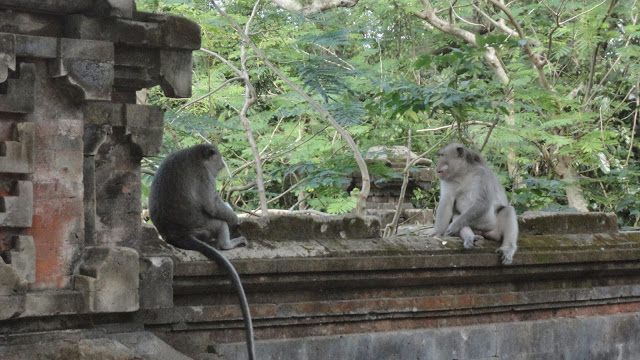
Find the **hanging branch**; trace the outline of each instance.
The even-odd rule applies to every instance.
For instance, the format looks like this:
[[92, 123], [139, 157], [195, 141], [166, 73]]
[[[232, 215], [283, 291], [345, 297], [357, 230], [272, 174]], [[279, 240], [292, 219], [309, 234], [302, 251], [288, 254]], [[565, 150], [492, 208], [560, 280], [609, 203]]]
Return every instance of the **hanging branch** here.
[[640, 94], [637, 90], [640, 86], [640, 82], [636, 82], [635, 88], [636, 88], [635, 104], [635, 108], [632, 127], [631, 132], [631, 137], [629, 145], [629, 148], [624, 167], [627, 168], [631, 156], [634, 143], [634, 138], [636, 126], [639, 117], [640, 111], [640, 98]]
[[330, 123], [348, 144], [354, 156], [360, 172], [362, 176], [362, 188], [358, 196], [357, 209], [357, 215], [365, 215], [366, 202], [370, 189], [370, 179], [367, 166], [361, 153], [350, 134], [341, 127], [333, 118], [330, 113], [308, 95], [304, 90], [294, 83], [287, 77], [274, 65], [269, 60], [264, 54], [253, 42], [249, 37], [247, 33], [243, 32], [235, 20], [233, 19], [212, 0], [211, 4], [231, 25], [242, 38], [244, 43], [248, 44], [254, 52], [264, 63], [271, 70], [284, 82], [301, 96]]
[[392, 235], [397, 233], [398, 222], [404, 200], [406, 189], [408, 183], [409, 173], [408, 169], [411, 162], [411, 129], [408, 130], [407, 153], [406, 164], [405, 169], [403, 172], [403, 181], [394, 216], [392, 222], [385, 227], [383, 237], [388, 237]]
[[415, 130], [419, 133], [424, 132], [433, 132], [442, 130], [451, 129], [459, 127], [463, 125], [481, 125], [489, 127], [495, 127], [494, 123], [487, 122], [474, 120], [473, 121], [469, 121], [462, 123], [456, 123], [448, 125], [438, 127], [434, 128], [424, 129]]

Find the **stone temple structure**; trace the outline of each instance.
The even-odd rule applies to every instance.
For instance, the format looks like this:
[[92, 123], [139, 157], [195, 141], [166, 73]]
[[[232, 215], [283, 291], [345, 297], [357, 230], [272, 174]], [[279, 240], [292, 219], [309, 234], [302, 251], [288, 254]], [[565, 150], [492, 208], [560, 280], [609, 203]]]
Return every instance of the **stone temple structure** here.
[[[0, 0], [0, 359], [246, 359], [241, 313], [226, 274], [198, 253], [176, 250], [163, 242], [151, 226], [141, 224], [140, 160], [160, 152], [164, 115], [158, 107], [136, 104], [135, 91], [157, 85], [171, 97], [190, 97], [192, 51], [200, 47], [200, 26], [183, 17], [137, 12], [133, 0]], [[635, 359], [640, 352], [640, 233], [619, 231], [613, 214], [530, 214], [520, 217], [519, 249], [511, 266], [501, 266], [495, 243], [480, 240], [473, 249], [465, 250], [460, 239], [419, 236], [380, 237], [379, 217], [310, 217], [274, 216], [244, 220], [241, 228], [250, 246], [225, 252], [240, 272], [254, 318], [258, 359]]]

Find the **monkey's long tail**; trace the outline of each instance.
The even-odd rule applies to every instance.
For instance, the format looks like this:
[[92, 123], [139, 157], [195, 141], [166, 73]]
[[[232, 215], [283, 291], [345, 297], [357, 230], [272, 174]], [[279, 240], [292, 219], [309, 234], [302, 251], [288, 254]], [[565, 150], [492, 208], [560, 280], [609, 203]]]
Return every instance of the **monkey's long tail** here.
[[199, 251], [208, 258], [214, 261], [219, 265], [225, 268], [231, 276], [232, 282], [240, 301], [240, 305], [244, 320], [244, 323], [246, 331], [246, 340], [249, 360], [255, 360], [255, 348], [252, 322], [247, 299], [239, 276], [236, 270], [230, 261], [219, 251], [215, 248], [191, 235], [188, 236], [193, 242], [193, 250]]

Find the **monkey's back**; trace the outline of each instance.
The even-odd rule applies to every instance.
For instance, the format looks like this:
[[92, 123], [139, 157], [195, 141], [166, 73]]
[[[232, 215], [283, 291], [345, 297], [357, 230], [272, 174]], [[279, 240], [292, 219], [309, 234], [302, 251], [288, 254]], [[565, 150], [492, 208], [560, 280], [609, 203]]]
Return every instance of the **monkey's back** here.
[[182, 234], [205, 226], [207, 219], [203, 211], [203, 201], [210, 201], [211, 191], [211, 185], [215, 186], [215, 178], [212, 182], [208, 174], [195, 155], [193, 148], [188, 148], [176, 152], [168, 156], [161, 164], [156, 172], [150, 189], [149, 202], [149, 209], [150, 217], [154, 225], [162, 235], [169, 234]]

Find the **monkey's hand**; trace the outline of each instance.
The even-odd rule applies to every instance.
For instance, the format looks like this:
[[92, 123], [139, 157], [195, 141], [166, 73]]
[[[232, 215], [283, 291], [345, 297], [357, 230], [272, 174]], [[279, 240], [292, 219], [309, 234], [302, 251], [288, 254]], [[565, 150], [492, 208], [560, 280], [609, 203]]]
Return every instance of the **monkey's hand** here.
[[437, 228], [433, 228], [427, 235], [431, 237], [438, 236], [442, 236], [443, 234], [443, 232], [438, 230]]
[[446, 230], [444, 234], [446, 236], [457, 236], [462, 228], [456, 221], [454, 221], [450, 223]]

